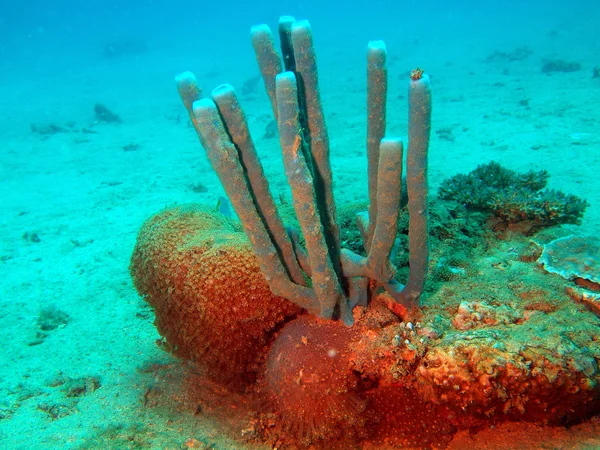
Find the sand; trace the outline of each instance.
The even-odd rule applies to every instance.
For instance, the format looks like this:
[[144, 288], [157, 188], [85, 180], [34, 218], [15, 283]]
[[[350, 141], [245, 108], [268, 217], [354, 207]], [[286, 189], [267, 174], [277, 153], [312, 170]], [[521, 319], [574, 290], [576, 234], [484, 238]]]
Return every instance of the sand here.
[[[0, 368], [0, 448], [182, 448], [188, 438], [220, 448], [242, 448], [224, 435], [224, 429], [204, 414], [192, 415], [184, 401], [167, 401], [169, 372], [176, 387], [182, 372], [180, 363], [157, 347], [153, 315], [133, 287], [127, 268], [138, 230], [145, 219], [167, 205], [195, 202], [216, 206], [223, 191], [209, 165], [177, 96], [172, 77], [181, 70], [193, 70], [206, 89], [228, 81], [240, 92], [245, 81], [258, 73], [248, 43], [241, 41], [240, 58], [219, 57], [215, 48], [205, 57], [161, 47], [115, 60], [101, 60], [63, 72], [20, 76], [0, 84], [0, 178], [0, 281], [0, 317], [4, 342]], [[582, 225], [565, 227], [567, 232], [593, 236], [600, 234], [600, 128], [599, 124], [600, 78], [592, 79], [592, 67], [600, 63], [591, 43], [575, 29], [553, 37], [543, 33], [531, 42], [466, 43], [458, 37], [439, 52], [439, 38], [418, 43], [392, 33], [388, 45], [390, 56], [389, 135], [406, 136], [406, 72], [419, 63], [431, 74], [434, 93], [433, 127], [430, 157], [430, 183], [434, 194], [442, 179], [493, 159], [515, 170], [545, 169], [551, 173], [549, 187], [582, 196], [590, 203]], [[336, 195], [339, 203], [366, 199], [364, 104], [365, 100], [364, 35], [351, 35], [342, 45], [320, 38], [316, 30], [323, 99], [331, 136]], [[261, 84], [256, 91], [241, 98], [274, 191], [288, 195], [276, 139], [264, 139], [264, 131], [272, 116]], [[542, 59], [551, 56], [578, 61], [583, 66], [578, 72], [545, 74], [541, 72]], [[534, 53], [522, 61], [484, 61], [495, 50], [509, 52], [526, 43]], [[93, 109], [100, 102], [122, 118], [122, 123], [97, 123]], [[32, 132], [31, 124], [64, 126], [65, 131], [47, 135]], [[588, 45], [570, 51], [574, 42]]]

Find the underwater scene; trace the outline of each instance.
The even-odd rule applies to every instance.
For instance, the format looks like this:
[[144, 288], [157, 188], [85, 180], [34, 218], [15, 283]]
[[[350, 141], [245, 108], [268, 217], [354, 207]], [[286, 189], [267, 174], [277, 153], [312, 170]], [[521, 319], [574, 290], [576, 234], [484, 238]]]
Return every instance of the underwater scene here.
[[596, 0], [315, 1], [211, 2], [116, 0], [28, 0], [3, 4], [0, 20], [0, 329], [6, 345], [0, 355], [0, 449], [272, 449], [533, 450], [600, 449], [600, 6]]

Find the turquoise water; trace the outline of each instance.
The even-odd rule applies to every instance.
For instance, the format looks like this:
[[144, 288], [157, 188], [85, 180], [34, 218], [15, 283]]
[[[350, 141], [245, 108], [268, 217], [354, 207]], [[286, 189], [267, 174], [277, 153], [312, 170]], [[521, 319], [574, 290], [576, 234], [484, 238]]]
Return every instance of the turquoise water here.
[[[407, 140], [407, 73], [419, 66], [431, 76], [433, 95], [432, 133], [429, 157], [429, 181], [433, 197], [444, 179], [493, 161], [515, 171], [548, 170], [548, 187], [583, 198], [589, 203], [580, 225], [564, 225], [563, 234], [600, 235], [600, 44], [597, 37], [600, 9], [595, 1], [406, 2], [200, 2], [126, 1], [63, 2], [22, 1], [3, 6], [0, 21], [0, 224], [0, 317], [5, 344], [0, 357], [0, 448], [180, 448], [192, 439], [217, 448], [268, 448], [259, 440], [241, 443], [236, 425], [225, 426], [209, 413], [197, 415], [178, 389], [186, 375], [182, 363], [155, 344], [160, 337], [153, 324], [153, 312], [135, 291], [128, 268], [138, 231], [146, 219], [166, 206], [199, 202], [230, 213], [225, 194], [200, 145], [175, 89], [174, 76], [186, 70], [193, 71], [205, 93], [222, 83], [230, 83], [238, 92], [270, 183], [283, 203], [290, 203], [277, 140], [268, 136], [273, 115], [259, 75], [249, 36], [251, 26], [265, 23], [276, 29], [279, 15], [288, 14], [311, 21], [318, 60], [322, 101], [329, 129], [335, 193], [339, 203], [367, 202], [365, 143], [366, 51], [368, 41], [384, 39], [388, 54], [388, 134]], [[221, 404], [240, 401], [232, 394], [221, 399]]]

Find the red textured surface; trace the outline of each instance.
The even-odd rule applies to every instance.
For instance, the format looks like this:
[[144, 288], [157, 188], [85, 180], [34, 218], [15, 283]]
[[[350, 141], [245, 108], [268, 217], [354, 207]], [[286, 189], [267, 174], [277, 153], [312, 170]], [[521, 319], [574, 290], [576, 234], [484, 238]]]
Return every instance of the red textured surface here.
[[272, 294], [257, 265], [248, 241], [234, 222], [209, 209], [196, 206], [185, 206], [166, 210], [150, 218], [141, 229], [133, 255], [130, 268], [137, 290], [154, 308], [157, 328], [165, 340], [166, 347], [177, 355], [194, 362], [209, 375], [224, 383], [242, 387], [254, 381], [259, 365], [267, 350], [271, 332], [286, 317], [299, 311], [295, 305]]
[[469, 423], [464, 416], [454, 414], [447, 408], [427, 402], [417, 394], [411, 386], [391, 385], [375, 389], [365, 394], [369, 402], [369, 409], [377, 419], [372, 425], [368, 448], [374, 448], [383, 449], [387, 448], [430, 449], [437, 449], [444, 448], [452, 439], [458, 427], [455, 424], [459, 418], [465, 428]]
[[445, 405], [456, 412], [470, 414], [476, 417], [546, 422], [557, 422], [569, 417], [573, 420], [597, 408], [599, 395], [596, 382], [584, 373], [595, 370], [582, 365], [586, 362], [558, 358], [550, 351], [533, 347], [523, 351], [518, 355], [499, 350], [492, 345], [461, 343], [446, 347], [440, 346], [430, 349], [417, 368], [417, 390], [422, 398], [436, 404]]
[[356, 391], [357, 380], [350, 367], [350, 354], [348, 346], [357, 333], [355, 329], [346, 327], [339, 322], [326, 321], [310, 316], [302, 316], [286, 325], [273, 344], [267, 360], [265, 379], [265, 390], [269, 400], [281, 416], [284, 430], [302, 442], [348, 438], [360, 433], [365, 419], [364, 411], [366, 404]]
[[[354, 328], [302, 314], [292, 303], [273, 296], [258, 268], [248, 242], [235, 223], [208, 209], [184, 206], [165, 211], [148, 220], [141, 230], [130, 266], [137, 289], [155, 309], [157, 326], [172, 352], [201, 366], [215, 385], [197, 397], [190, 388], [182, 397], [195, 399], [214, 417], [228, 423], [234, 435], [255, 442], [271, 442], [275, 448], [351, 449], [398, 448], [424, 449], [461, 448], [451, 442], [466, 429], [473, 432], [495, 428], [510, 420], [552, 425], [577, 423], [600, 410], [600, 361], [599, 318], [574, 303], [564, 292], [563, 284], [552, 285], [546, 275], [527, 269], [528, 284], [487, 283], [479, 277], [461, 291], [470, 294], [466, 299], [443, 293], [417, 315], [398, 308], [385, 294], [374, 297], [367, 308], [356, 308]], [[499, 300], [484, 300], [491, 285]], [[249, 387], [232, 395], [229, 387]], [[257, 374], [263, 374], [255, 385]]]

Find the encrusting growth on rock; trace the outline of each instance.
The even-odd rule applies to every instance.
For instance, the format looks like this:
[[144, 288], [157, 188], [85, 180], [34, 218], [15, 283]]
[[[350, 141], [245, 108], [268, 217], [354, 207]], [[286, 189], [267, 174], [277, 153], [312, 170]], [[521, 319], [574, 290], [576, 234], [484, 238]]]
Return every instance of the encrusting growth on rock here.
[[[409, 115], [406, 175], [408, 220], [403, 210], [399, 227], [403, 143], [385, 136], [387, 87], [386, 49], [382, 41], [370, 42], [367, 52], [367, 139], [368, 211], [359, 214], [350, 244], [345, 237], [354, 218], [349, 205], [335, 205], [329, 143], [321, 102], [311, 30], [308, 22], [283, 16], [278, 27], [282, 57], [275, 50], [273, 34], [265, 24], [252, 28], [252, 42], [278, 127], [284, 166], [300, 231], [286, 227], [278, 211], [248, 129], [246, 119], [232, 86], [222, 84], [204, 99], [194, 76], [189, 71], [177, 77], [178, 90], [197, 134], [239, 218], [239, 223], [207, 207], [194, 205], [170, 207], [147, 220], [140, 231], [130, 266], [136, 289], [154, 309], [162, 346], [200, 370], [186, 371], [190, 383], [179, 399], [228, 423], [233, 436], [283, 449], [324, 448], [333, 450], [356, 448], [447, 448], [462, 429], [469, 433], [495, 428], [504, 421], [532, 422], [552, 432], [562, 425], [575, 424], [600, 411], [600, 362], [599, 318], [569, 297], [581, 301], [600, 316], [595, 291], [572, 291], [597, 287], [598, 279], [592, 274], [597, 239], [567, 238], [548, 244], [543, 252], [531, 249], [532, 241], [515, 232], [505, 241], [489, 231], [488, 211], [510, 225], [514, 217], [528, 222], [527, 232], [562, 223], [578, 223], [587, 202], [552, 191], [544, 191], [547, 172], [514, 173], [493, 163], [442, 183], [439, 198], [431, 202], [433, 248], [427, 297], [422, 294], [430, 256], [427, 168], [431, 107], [430, 78], [417, 68], [409, 80]], [[408, 265], [394, 255], [400, 241], [407, 243], [410, 269], [405, 287], [396, 280], [396, 269]], [[537, 258], [544, 267], [574, 281], [540, 270]], [[557, 250], [568, 256], [559, 264], [555, 257]], [[591, 258], [573, 256], [575, 248]]]
[[208, 208], [194, 205], [166, 209], [147, 220], [139, 233], [130, 268], [136, 288], [154, 308], [157, 328], [164, 338], [164, 347], [178, 356], [196, 363], [213, 378], [235, 387], [243, 387], [255, 379], [261, 354], [265, 355], [270, 333], [289, 316], [298, 312], [299, 308], [288, 301], [272, 294], [258, 267], [249, 242], [237, 223]]

